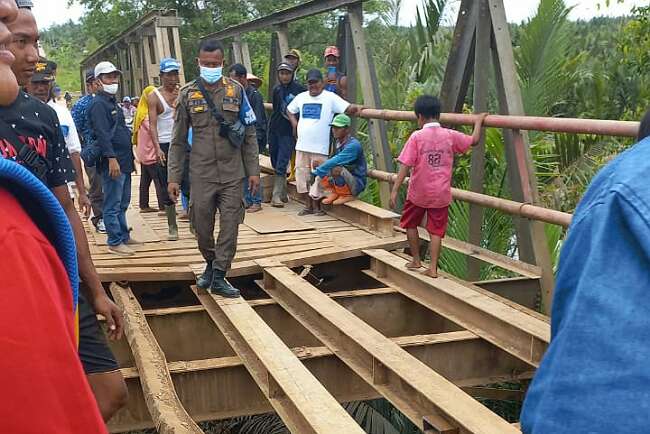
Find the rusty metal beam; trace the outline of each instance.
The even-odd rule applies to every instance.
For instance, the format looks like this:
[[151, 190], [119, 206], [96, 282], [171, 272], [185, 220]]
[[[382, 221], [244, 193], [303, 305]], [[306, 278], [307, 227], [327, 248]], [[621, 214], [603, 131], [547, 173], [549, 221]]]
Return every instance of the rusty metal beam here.
[[229, 299], [214, 296], [194, 286], [193, 290], [205, 309], [244, 363], [248, 371], [262, 392], [290, 430], [296, 433], [325, 433], [338, 434], [344, 432], [363, 434], [363, 430], [327, 391], [271, 329], [243, 298]]
[[[170, 362], [168, 366], [179, 397], [189, 414], [197, 421], [215, 420], [238, 416], [266, 413], [274, 410], [237, 356], [227, 356], [202, 360]], [[504, 381], [517, 381], [531, 378], [533, 373], [527, 365], [466, 330], [441, 334], [398, 337], [391, 340], [423, 363], [460, 387], [470, 387]], [[291, 349], [311, 372], [340, 403], [378, 398], [382, 396], [339, 360], [326, 346], [300, 346]], [[154, 427], [144, 400], [137, 369], [126, 367], [123, 371], [129, 390], [129, 400], [127, 406], [112, 419], [109, 425], [111, 432], [121, 432]], [[174, 323], [173, 317], [167, 320]], [[223, 390], [230, 391], [224, 395]]]
[[130, 288], [123, 288], [113, 283], [110, 290], [117, 304], [124, 311], [125, 329], [126, 338], [132, 350], [137, 368], [140, 375], [143, 394], [151, 417], [160, 433], [165, 434], [173, 434], [204, 433], [187, 413], [181, 403], [177, 395], [167, 366], [167, 362], [163, 353], [147, 323], [141, 308]]
[[418, 426], [424, 429], [426, 420], [441, 432], [457, 430], [464, 433], [500, 433], [517, 432], [505, 421], [479, 404], [439, 374], [405, 352], [401, 348], [287, 268], [270, 261], [260, 261], [264, 268], [264, 286], [266, 291], [295, 318], [315, 335], [358, 375], [398, 408]]
[[471, 331], [532, 366], [538, 367], [542, 357], [550, 341], [550, 324], [474, 289], [468, 284], [442, 277], [432, 279], [405, 268], [406, 260], [383, 250], [368, 250], [364, 252], [371, 257], [371, 268], [377, 278], [386, 283], [404, 295]]

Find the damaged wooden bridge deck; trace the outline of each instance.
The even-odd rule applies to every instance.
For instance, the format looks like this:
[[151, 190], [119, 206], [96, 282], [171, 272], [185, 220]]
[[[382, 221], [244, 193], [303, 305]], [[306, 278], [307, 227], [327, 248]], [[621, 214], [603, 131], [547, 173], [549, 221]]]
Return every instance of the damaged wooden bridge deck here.
[[[466, 282], [449, 275], [435, 280], [405, 269], [405, 236], [391, 226], [396, 215], [366, 204], [357, 204], [321, 217], [296, 217], [300, 204], [293, 202], [280, 211], [266, 207], [240, 227], [239, 248], [229, 280], [242, 290], [243, 298], [226, 300], [195, 288], [194, 277], [204, 267], [188, 222], [179, 221], [180, 241], [165, 241], [167, 228], [163, 215], [128, 212], [134, 235], [146, 240], [134, 257], [124, 258], [109, 255], [103, 237], [88, 229], [93, 258], [102, 279], [125, 313], [127, 338], [112, 344], [129, 388], [129, 403], [109, 424], [113, 433], [154, 427], [163, 434], [201, 432], [197, 422], [276, 411], [292, 433], [347, 433], [364, 432], [340, 403], [385, 397], [426, 433], [495, 433], [518, 432], [518, 428], [489, 410], [475, 398], [520, 400], [550, 339], [549, 319], [533, 311], [539, 292], [539, 269], [456, 240], [446, 240], [444, 246], [507, 271], [511, 278], [486, 282]], [[521, 391], [497, 389], [489, 386], [501, 382], [521, 383]]]

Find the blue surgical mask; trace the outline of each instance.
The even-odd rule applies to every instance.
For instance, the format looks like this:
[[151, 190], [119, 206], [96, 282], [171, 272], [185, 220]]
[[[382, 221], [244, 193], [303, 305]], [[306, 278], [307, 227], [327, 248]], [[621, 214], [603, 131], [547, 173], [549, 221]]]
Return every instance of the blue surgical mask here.
[[222, 73], [223, 67], [211, 68], [200, 66], [200, 77], [208, 83], [213, 84], [220, 80], [222, 77]]

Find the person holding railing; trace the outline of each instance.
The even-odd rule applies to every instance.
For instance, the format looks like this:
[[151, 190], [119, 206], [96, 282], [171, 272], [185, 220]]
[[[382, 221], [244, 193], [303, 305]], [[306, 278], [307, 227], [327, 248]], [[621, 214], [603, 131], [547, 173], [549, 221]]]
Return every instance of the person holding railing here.
[[431, 237], [430, 247], [431, 251], [430, 267], [423, 274], [437, 279], [437, 266], [442, 240], [446, 232], [448, 221], [448, 207], [451, 202], [451, 184], [454, 154], [467, 152], [470, 147], [479, 143], [483, 121], [488, 114], [483, 114], [477, 118], [472, 136], [442, 127], [439, 122], [441, 107], [439, 98], [429, 95], [422, 95], [416, 100], [414, 109], [420, 129], [412, 134], [405, 145], [399, 157], [401, 167], [392, 191], [390, 201], [391, 207], [395, 209], [399, 188], [410, 171], [411, 173], [407, 198], [403, 211], [400, 224], [406, 231], [413, 260], [405, 265], [409, 269], [416, 270], [422, 267], [419, 251], [419, 240], [418, 227], [422, 223], [425, 213], [427, 217], [426, 229]]

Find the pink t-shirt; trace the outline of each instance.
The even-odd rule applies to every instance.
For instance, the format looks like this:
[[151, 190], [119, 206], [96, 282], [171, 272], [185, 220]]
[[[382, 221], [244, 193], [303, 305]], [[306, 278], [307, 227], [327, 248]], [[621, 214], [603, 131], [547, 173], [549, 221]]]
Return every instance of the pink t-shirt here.
[[145, 119], [142, 123], [138, 131], [136, 154], [138, 160], [141, 164], [148, 165], [154, 164], [158, 162], [158, 157], [152, 140], [150, 134], [150, 127], [149, 120]]
[[424, 208], [442, 208], [448, 206], [451, 202], [451, 181], [454, 158], [454, 154], [466, 152], [472, 144], [472, 137], [459, 132], [441, 127], [438, 123], [431, 123], [425, 125], [422, 129], [414, 132], [407, 141], [398, 159], [400, 163], [412, 167], [407, 199], [417, 206]]

